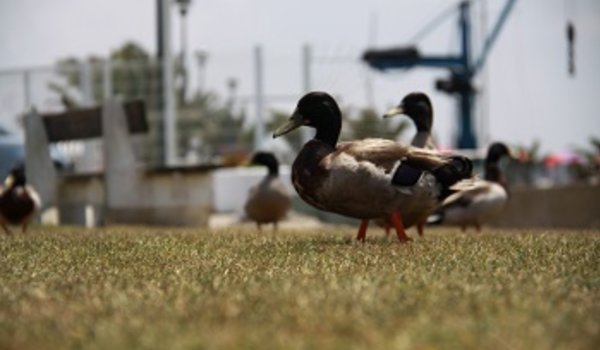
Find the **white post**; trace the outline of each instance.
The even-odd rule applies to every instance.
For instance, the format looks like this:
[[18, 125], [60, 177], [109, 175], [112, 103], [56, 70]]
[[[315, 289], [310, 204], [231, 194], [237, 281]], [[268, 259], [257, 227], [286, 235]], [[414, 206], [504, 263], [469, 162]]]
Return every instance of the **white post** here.
[[104, 60], [103, 69], [103, 97], [105, 100], [111, 98], [113, 94], [112, 73], [111, 61], [109, 57], [108, 59]]
[[[312, 86], [311, 77], [312, 54], [312, 50], [309, 44], [304, 44], [302, 52], [302, 66], [303, 78], [302, 82], [303, 84], [302, 89], [303, 93], [307, 93], [311, 91], [311, 84]], [[309, 141], [311, 137], [311, 130], [308, 128], [301, 128], [302, 137], [302, 141], [305, 143]]]
[[172, 51], [171, 24], [171, 8], [169, 0], [162, 0], [164, 8], [162, 12], [164, 53], [162, 65], [163, 90], [162, 88], [164, 106], [163, 110], [164, 128], [164, 148], [166, 163], [168, 165], [173, 165], [176, 160], [176, 146], [175, 103], [174, 72]]
[[105, 172], [104, 176], [105, 186], [105, 201], [109, 209], [116, 207], [123, 206], [134, 201], [140, 188], [137, 173], [138, 168], [137, 161], [132, 144], [132, 140], [127, 123], [127, 117], [121, 101], [115, 98], [110, 98], [103, 103], [102, 110], [102, 132], [104, 143], [104, 156]]
[[254, 137], [254, 149], [258, 150], [260, 146], [264, 139], [264, 133], [265, 129], [264, 122], [264, 104], [263, 75], [262, 49], [258, 44], [255, 48], [255, 89], [256, 109]]
[[50, 154], [50, 149], [46, 132], [42, 118], [34, 108], [30, 107], [25, 116], [25, 162], [26, 176], [29, 182], [38, 192], [42, 200], [42, 208], [47, 208], [56, 204], [56, 190], [58, 185], [56, 172]]
[[23, 79], [24, 77], [24, 94], [25, 106], [25, 110], [29, 109], [33, 107], [33, 104], [31, 90], [31, 71], [25, 69]]
[[82, 92], [83, 98], [82, 105], [85, 107], [89, 107], [93, 105], [94, 101], [92, 87], [92, 74], [91, 70], [90, 63], [86, 62], [82, 62], [80, 65], [80, 89]]

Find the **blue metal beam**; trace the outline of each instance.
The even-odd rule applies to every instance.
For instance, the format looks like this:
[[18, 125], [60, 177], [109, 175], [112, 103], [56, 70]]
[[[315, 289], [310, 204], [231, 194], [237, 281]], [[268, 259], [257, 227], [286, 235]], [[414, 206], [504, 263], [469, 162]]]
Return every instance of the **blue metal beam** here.
[[[473, 108], [474, 93], [472, 89], [464, 89], [459, 92], [459, 122], [461, 126], [459, 132], [456, 146], [461, 149], [475, 149], [477, 146], [477, 141], [474, 129], [472, 112]], [[469, 14], [470, 12], [470, 1], [463, 1], [460, 5], [460, 13], [459, 24], [461, 32], [461, 59], [463, 70], [457, 74], [460, 80], [466, 81], [471, 85], [470, 81], [473, 76], [471, 69], [471, 30]]]
[[441, 88], [446, 92], [455, 94], [458, 98], [459, 120], [460, 126], [458, 138], [456, 144], [457, 148], [476, 148], [477, 144], [472, 113], [475, 95], [471, 82], [476, 73], [481, 69], [488, 55], [516, 0], [509, 0], [503, 9], [491, 33], [486, 39], [480, 56], [476, 60], [474, 65], [471, 61], [471, 29], [469, 16], [471, 1], [465, 0], [460, 3], [459, 27], [461, 36], [460, 56], [421, 56], [415, 47], [367, 51], [364, 58], [370, 66], [383, 71], [393, 69], [408, 69], [418, 66], [449, 69], [451, 73], [450, 80], [446, 81], [448, 88]]
[[410, 59], [404, 59], [384, 58], [369, 62], [372, 67], [382, 71], [393, 69], [411, 68], [415, 66], [419, 66], [450, 69], [463, 69], [462, 57], [458, 56], [427, 56], [423, 57]]
[[474, 75], [482, 68], [489, 53], [499, 34], [501, 29], [504, 25], [511, 11], [516, 0], [508, 0], [507, 4], [506, 4], [498, 18], [490, 34], [486, 39], [481, 52], [473, 68], [472, 69]]

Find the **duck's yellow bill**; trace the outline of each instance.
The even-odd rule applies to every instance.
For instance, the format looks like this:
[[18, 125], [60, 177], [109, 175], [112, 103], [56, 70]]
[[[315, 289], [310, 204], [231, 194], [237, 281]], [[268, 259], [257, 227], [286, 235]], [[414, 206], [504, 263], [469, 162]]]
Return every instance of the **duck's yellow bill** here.
[[301, 126], [304, 125], [304, 119], [302, 115], [301, 115], [296, 109], [290, 118], [285, 124], [281, 126], [274, 132], [273, 137], [274, 138], [284, 135]]
[[402, 107], [398, 106], [387, 111], [383, 116], [383, 118], [389, 118], [397, 115], [404, 114], [404, 110]]

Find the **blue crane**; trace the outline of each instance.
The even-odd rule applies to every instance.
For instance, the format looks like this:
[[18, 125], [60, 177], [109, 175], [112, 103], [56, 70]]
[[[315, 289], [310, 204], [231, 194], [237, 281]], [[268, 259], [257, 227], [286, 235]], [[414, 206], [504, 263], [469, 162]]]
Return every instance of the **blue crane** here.
[[466, 149], [478, 147], [473, 125], [473, 106], [476, 91], [472, 83], [473, 79], [483, 66], [490, 51], [513, 7], [516, 0], [508, 0], [499, 15], [490, 33], [485, 40], [480, 54], [475, 60], [471, 60], [471, 26], [469, 13], [471, 5], [470, 1], [466, 0], [459, 3], [459, 25], [461, 44], [459, 55], [439, 56], [422, 56], [415, 46], [381, 49], [369, 49], [363, 54], [363, 59], [370, 67], [383, 71], [398, 69], [409, 69], [417, 66], [441, 68], [447, 68], [450, 72], [449, 78], [436, 81], [436, 88], [448, 94], [456, 95], [458, 99], [460, 126], [456, 147]]

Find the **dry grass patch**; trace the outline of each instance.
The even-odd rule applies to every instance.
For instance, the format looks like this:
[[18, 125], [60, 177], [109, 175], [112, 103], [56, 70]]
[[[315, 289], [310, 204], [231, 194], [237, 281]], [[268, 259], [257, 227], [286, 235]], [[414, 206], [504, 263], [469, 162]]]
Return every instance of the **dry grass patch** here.
[[402, 246], [373, 229], [365, 245], [352, 242], [353, 229], [327, 229], [314, 232], [288, 231], [258, 233], [253, 230], [155, 229], [136, 227], [116, 227], [93, 230], [69, 228], [40, 228], [25, 236], [0, 237], [0, 348], [36, 349], [43, 348], [131, 349], [253, 348], [360, 348], [595, 349], [600, 343], [600, 232], [560, 230], [544, 231], [490, 230], [484, 234], [461, 234], [451, 229], [429, 230], [427, 237]]

